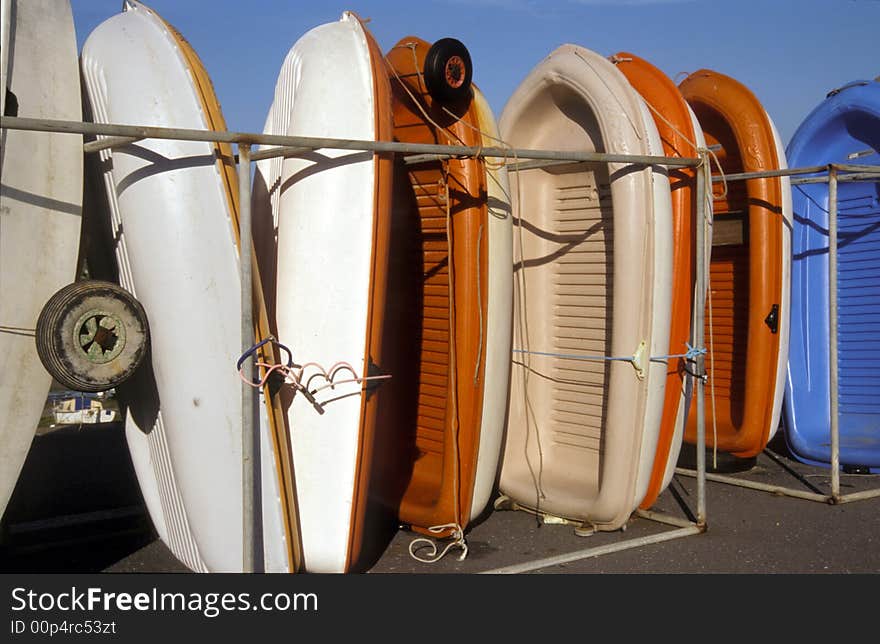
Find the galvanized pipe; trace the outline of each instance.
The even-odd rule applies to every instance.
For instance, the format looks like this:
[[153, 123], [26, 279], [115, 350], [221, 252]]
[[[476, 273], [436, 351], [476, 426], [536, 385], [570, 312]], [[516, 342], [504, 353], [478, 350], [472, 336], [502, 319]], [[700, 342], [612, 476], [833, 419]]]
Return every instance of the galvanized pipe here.
[[[853, 172], [855, 173], [839, 175], [837, 179], [838, 183], [843, 182], [875, 182], [880, 181], [880, 172]], [[823, 183], [828, 183], [828, 177], [803, 177], [790, 180], [793, 185], [797, 185]]]
[[[250, 180], [250, 144], [244, 143], [238, 146], [239, 162], [238, 174], [239, 182], [239, 220], [241, 297], [241, 354], [247, 352], [254, 343], [252, 261], [251, 197]], [[254, 451], [254, 413], [256, 409], [257, 389], [242, 381], [241, 447], [242, 451], [242, 537], [243, 573], [254, 572], [255, 550], [255, 516], [254, 501], [255, 481], [254, 471], [256, 463]], [[247, 381], [253, 380], [254, 360], [251, 355], [244, 362], [242, 367]]]
[[[814, 501], [825, 502], [831, 501], [830, 495], [825, 495], [801, 491], [781, 486], [773, 485], [711, 473], [707, 473], [703, 476], [708, 480], [771, 493]], [[676, 474], [693, 477], [699, 477], [698, 472], [685, 468], [676, 468]]]
[[[681, 166], [692, 165], [688, 163], [682, 163], [682, 157], [660, 157], [645, 155], [628, 155], [604, 153], [579, 152], [578, 156], [583, 157], [573, 161], [567, 158], [559, 159], [551, 159], [539, 158], [527, 161], [515, 161], [512, 152], [504, 157], [509, 160], [505, 165], [508, 171], [519, 171], [551, 167], [576, 163], [593, 163], [614, 162], [627, 163], [639, 165], [676, 165]], [[404, 157], [404, 165], [414, 165], [446, 159], [456, 155], [442, 154], [415, 154]], [[481, 153], [480, 156], [495, 156]], [[521, 158], [532, 158], [526, 155]]]
[[620, 542], [597, 547], [580, 550], [574, 552], [515, 565], [483, 571], [477, 574], [515, 574], [522, 573], [617, 552], [646, 545], [656, 544], [675, 539], [704, 532], [704, 528], [695, 525], [644, 537], [635, 538]]
[[839, 449], [839, 407], [838, 338], [838, 303], [837, 299], [838, 231], [837, 213], [838, 209], [837, 188], [837, 168], [831, 164], [828, 169], [828, 218], [829, 249], [828, 260], [829, 282], [829, 374], [831, 453], [831, 476], [832, 498], [836, 503], [840, 496]]
[[[832, 167], [836, 168], [839, 172], [850, 173], [861, 173], [870, 177], [880, 175], [877, 166], [845, 164], [830, 164], [832, 165], [812, 166], [773, 170], [736, 173], [714, 176], [712, 180], [715, 183], [730, 181], [788, 176], [797, 177], [797, 175], [825, 173]], [[825, 176], [820, 177], [804, 177], [792, 179], [792, 184], [825, 182], [829, 179]]]
[[0, 128], [93, 135], [104, 135], [125, 137], [166, 139], [245, 144], [253, 144], [310, 149], [338, 149], [367, 150], [377, 152], [414, 154], [441, 154], [455, 156], [478, 156], [496, 158], [548, 159], [574, 161], [610, 161], [624, 163], [651, 163], [675, 166], [694, 166], [699, 160], [676, 157], [647, 157], [639, 155], [610, 155], [586, 152], [574, 152], [428, 144], [416, 144], [397, 142], [290, 136], [220, 131], [89, 123], [84, 122], [2, 116], [0, 120]]
[[98, 140], [87, 142], [83, 145], [83, 149], [84, 153], [93, 153], [108, 149], [125, 145], [141, 140], [141, 138], [131, 137], [110, 136]]
[[678, 527], [691, 527], [696, 525], [695, 523], [689, 520], [650, 510], [636, 509], [635, 515], [642, 518]]
[[[708, 220], [706, 210], [708, 198], [706, 176], [709, 171], [709, 160], [706, 152], [701, 153], [703, 165], [697, 168], [695, 187], [696, 200], [695, 233], [695, 268], [696, 272], [693, 323], [694, 347], [701, 348], [705, 346], [705, 323], [706, 278], [707, 260], [705, 250], [705, 227]], [[697, 497], [697, 525], [704, 526], [706, 522], [705, 468], [705, 383], [704, 379], [705, 365], [705, 354], [701, 353], [696, 356], [695, 367], [696, 425]]]
[[313, 148], [289, 146], [276, 146], [269, 148], [256, 151], [251, 156], [251, 160], [256, 162], [262, 160], [281, 156], [285, 157], [310, 151]]
[[875, 489], [871, 490], [868, 490], [846, 494], [841, 496], [836, 499], [835, 503], [840, 504], [879, 497], [880, 497], [880, 489]]
[[863, 164], [846, 164], [834, 163], [836, 164], [831, 164], [827, 167], [834, 168], [839, 172], [845, 172], [849, 173], [854, 172], [880, 173], [880, 170], [877, 165]]
[[717, 183], [725, 181], [732, 181], [763, 178], [768, 178], [809, 174], [824, 172], [829, 168], [826, 164], [821, 166], [813, 166], [798, 168], [789, 168], [774, 170], [748, 172], [717, 175], [712, 178], [713, 183]]

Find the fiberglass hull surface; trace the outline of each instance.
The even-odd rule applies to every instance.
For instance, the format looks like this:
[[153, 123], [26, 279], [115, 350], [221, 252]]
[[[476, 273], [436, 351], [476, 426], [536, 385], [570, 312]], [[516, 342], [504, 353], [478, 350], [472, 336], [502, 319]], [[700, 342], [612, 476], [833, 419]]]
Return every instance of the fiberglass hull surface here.
[[[52, 380], [38, 358], [34, 338], [35, 323], [44, 304], [56, 291], [75, 280], [81, 228], [83, 173], [82, 137], [78, 135], [8, 130], [3, 130], [0, 145], [2, 176], [0, 219], [0, 371], [3, 375], [0, 385], [0, 517], [5, 511], [41, 416]], [[73, 17], [69, 3], [52, 0], [7, 0], [3, 3], [0, 84], [5, 116], [81, 121], [81, 97]]]
[[[511, 194], [507, 167], [487, 164], [487, 200], [488, 274], [487, 285], [488, 297], [485, 327], [488, 331], [486, 335], [485, 379], [479, 448], [470, 517], [472, 522], [485, 510], [495, 486], [500, 460], [508, 396], [511, 361], [513, 282], [512, 267], [513, 260]], [[500, 135], [494, 114], [482, 93], [474, 86], [474, 99], [484, 146], [497, 145]]]
[[[330, 573], [357, 570], [367, 564], [374, 545], [389, 537], [395, 527], [380, 479], [395, 453], [390, 445], [375, 446], [383, 431], [376, 414], [397, 374], [391, 371], [392, 381], [354, 382], [355, 377], [388, 375], [383, 349], [383, 333], [392, 171], [390, 156], [359, 151], [319, 150], [283, 159], [260, 161], [255, 180], [254, 225], [261, 266], [266, 267], [270, 308], [275, 310], [278, 340], [292, 349], [295, 362], [304, 366], [302, 381], [321, 404], [322, 414], [301, 394], [289, 389], [285, 404], [290, 425], [305, 571]], [[366, 140], [391, 139], [390, 92], [380, 50], [356, 15], [346, 12], [338, 22], [321, 25], [303, 35], [290, 50], [279, 73], [273, 102], [266, 123], [267, 133]]]
[[[235, 219], [234, 176], [230, 149], [209, 143], [146, 140], [100, 153], [109, 211], [106, 215], [113, 234], [120, 283], [140, 300], [148, 315], [151, 333], [151, 362], [126, 390], [130, 402], [126, 417], [126, 436], [136, 473], [157, 534], [183, 563], [196, 572], [242, 570], [241, 382], [234, 369], [241, 350], [240, 282]], [[80, 59], [94, 121], [200, 129], [226, 129], [204, 69], [185, 41], [155, 13], [140, 3], [126, 2], [123, 12], [100, 24], [87, 39]], [[286, 571], [294, 568], [291, 534], [273, 452], [276, 440], [264, 408], [258, 427], [261, 445], [264, 559], [268, 570]]]
[[[696, 270], [695, 259], [695, 233], [696, 199], [696, 169], [689, 167], [670, 169], [673, 222], [673, 259], [672, 296], [669, 353], [683, 354], [692, 340], [692, 320], [694, 308]], [[705, 147], [702, 131], [691, 110], [672, 81], [650, 63], [630, 53], [620, 52], [611, 59], [649, 106], [662, 141], [664, 156], [692, 158], [698, 155], [698, 148]], [[639, 507], [648, 509], [670, 482], [680, 451], [693, 388], [689, 367], [684, 358], [669, 359], [664, 405], [656, 456], [647, 493]]]
[[[511, 276], [509, 247], [511, 225], [505, 173], [488, 171], [483, 159], [452, 159], [405, 166], [398, 161], [395, 189], [392, 273], [398, 275], [388, 309], [401, 350], [395, 354], [395, 367], [403, 376], [395, 385], [397, 405], [389, 422], [400, 427], [400, 448], [406, 462], [398, 473], [401, 491], [397, 514], [401, 522], [422, 533], [436, 526], [448, 526], [433, 534], [446, 535], [455, 525], [463, 529], [486, 507], [493, 487], [499, 459], [509, 369]], [[427, 93], [422, 71], [429, 44], [419, 38], [407, 37], [398, 42], [386, 56], [394, 94], [395, 139], [405, 142], [480, 145], [495, 129], [494, 117], [477, 89], [461, 104], [441, 105]], [[418, 347], [412, 353], [403, 347]]]
[[[521, 171], [510, 174], [514, 201], [514, 352], [507, 432], [500, 475], [500, 490], [516, 503], [539, 513], [559, 516], [605, 530], [619, 529], [645, 496], [654, 460], [666, 381], [666, 364], [647, 358], [668, 353], [671, 274], [671, 208], [668, 177], [659, 171], [614, 162]], [[619, 71], [603, 57], [580, 47], [564, 44], [528, 74], [505, 107], [499, 123], [503, 139], [513, 147], [662, 155], [660, 139], [646, 106]], [[640, 356], [637, 362], [571, 359], [580, 356]]]
[[[838, 182], [838, 395], [839, 461], [842, 466], [861, 466], [880, 471], [880, 405], [876, 396], [880, 388], [880, 287], [880, 265], [876, 260], [880, 247], [880, 182]], [[827, 183], [797, 185], [793, 191], [794, 213], [791, 338], [784, 408], [785, 439], [794, 456], [807, 463], [829, 465], [831, 461], [830, 439], [828, 241], [829, 191]], [[789, 162], [795, 168], [837, 163], [880, 166], [880, 81], [853, 82], [831, 94], [802, 121], [787, 147]]]

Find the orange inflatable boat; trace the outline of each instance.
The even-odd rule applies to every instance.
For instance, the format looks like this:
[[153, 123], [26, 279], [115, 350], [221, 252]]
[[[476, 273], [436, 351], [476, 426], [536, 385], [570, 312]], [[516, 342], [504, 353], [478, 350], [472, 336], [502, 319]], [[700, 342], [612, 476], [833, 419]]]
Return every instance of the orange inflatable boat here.
[[[447, 537], [466, 525], [487, 506], [499, 459], [503, 412], [490, 422], [483, 412], [485, 400], [501, 410], [496, 393], [506, 391], [508, 381], [510, 313], [492, 314], [492, 299], [498, 295], [489, 288], [494, 271], [510, 273], [509, 242], [507, 262], [493, 262], [493, 236], [487, 198], [489, 176], [484, 159], [466, 158], [421, 161], [408, 164], [398, 155], [396, 163], [386, 329], [389, 345], [398, 348], [391, 365], [394, 408], [382, 422], [398, 428], [401, 447], [388, 445], [400, 455], [398, 520], [416, 531]], [[416, 37], [405, 37], [386, 54], [393, 93], [394, 139], [400, 142], [483, 146], [480, 109], [470, 82], [470, 59], [459, 41], [444, 39], [432, 45]], [[506, 332], [508, 341], [498, 348], [504, 358], [497, 369], [487, 362], [487, 352]]]
[[[670, 183], [672, 204], [673, 252], [670, 339], [670, 354], [684, 353], [688, 342], [692, 342], [691, 329], [695, 291], [695, 253], [696, 169], [692, 167], [670, 168]], [[610, 58], [647, 104], [661, 137], [664, 156], [692, 158], [698, 156], [697, 147], [704, 144], [702, 132], [691, 110], [674, 83], [663, 72], [647, 61], [627, 52], [619, 52]], [[662, 417], [655, 458], [647, 493], [639, 506], [643, 509], [650, 508], [671, 480], [682, 443], [693, 386], [688, 365], [683, 357], [669, 360]]]
[[[708, 377], [706, 412], [706, 445], [741, 458], [752, 458], [761, 452], [778, 429], [788, 349], [791, 243], [791, 188], [787, 178], [773, 177], [715, 183], [709, 294], [705, 316], [705, 334], [708, 350], [706, 366]], [[783, 147], [774, 124], [754, 94], [737, 80], [711, 70], [698, 70], [680, 82], [679, 89], [696, 114], [710, 150], [714, 151], [725, 175], [783, 169], [787, 166]], [[684, 441], [696, 444], [696, 414], [692, 408]]]

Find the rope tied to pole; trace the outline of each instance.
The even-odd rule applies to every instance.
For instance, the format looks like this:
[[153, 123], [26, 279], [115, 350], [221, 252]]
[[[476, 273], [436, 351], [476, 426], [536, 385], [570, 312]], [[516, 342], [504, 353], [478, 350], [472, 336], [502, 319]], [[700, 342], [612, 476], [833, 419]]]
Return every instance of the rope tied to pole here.
[[[640, 362], [641, 358], [639, 350], [632, 356], [615, 356], [599, 355], [569, 354], [519, 349], [513, 348], [512, 352], [521, 354], [538, 355], [563, 359], [591, 361], [620, 361], [633, 363], [637, 368], [641, 368]], [[650, 356], [648, 360], [654, 362], [662, 362], [671, 359], [682, 358], [686, 360], [694, 360], [697, 356], [706, 354], [708, 350], [704, 347], [699, 348], [693, 347], [685, 341], [687, 351], [683, 353], [671, 354], [656, 356]]]
[[698, 356], [707, 354], [707, 348], [704, 347], [700, 348], [693, 347], [687, 342], [684, 343], [688, 350], [684, 353], [672, 354], [661, 356], [653, 356], [648, 359], [652, 361], [659, 361], [661, 362], [670, 359], [682, 358], [688, 361], [695, 360]]
[[[271, 335], [254, 345], [242, 354], [237, 361], [237, 368], [242, 381], [255, 388], [263, 388], [274, 374], [280, 374], [284, 383], [292, 386], [304, 396], [319, 414], [323, 414], [326, 401], [322, 403], [315, 398], [316, 394], [328, 388], [333, 389], [340, 385], [348, 383], [361, 383], [392, 378], [392, 374], [383, 374], [371, 376], [359, 376], [354, 368], [350, 363], [343, 361], [336, 362], [328, 370], [316, 362], [309, 362], [301, 365], [294, 362], [291, 350]], [[267, 343], [272, 343], [288, 355], [287, 363], [272, 363], [261, 360], [255, 361], [255, 366], [264, 370], [263, 377], [256, 381], [243, 373], [243, 362]], [[336, 376], [341, 371], [349, 371], [353, 377], [337, 381]], [[310, 388], [314, 378], [322, 378], [327, 382], [315, 388]], [[305, 379], [304, 374], [309, 367], [316, 369]]]

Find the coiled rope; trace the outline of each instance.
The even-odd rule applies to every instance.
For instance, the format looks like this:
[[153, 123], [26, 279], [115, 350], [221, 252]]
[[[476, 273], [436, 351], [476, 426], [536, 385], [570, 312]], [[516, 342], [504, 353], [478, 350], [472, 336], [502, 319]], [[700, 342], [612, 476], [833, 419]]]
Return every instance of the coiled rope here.
[[[370, 376], [358, 376], [356, 371], [350, 363], [343, 361], [336, 362], [328, 370], [316, 362], [308, 362], [301, 365], [294, 363], [291, 350], [272, 336], [269, 336], [245, 351], [238, 359], [236, 367], [243, 382], [255, 388], [263, 388], [274, 373], [281, 374], [285, 383], [291, 385], [309, 401], [318, 413], [323, 414], [326, 401], [322, 403], [315, 398], [316, 394], [328, 388], [333, 389], [341, 384], [390, 379], [393, 375], [385, 374]], [[267, 343], [272, 343], [287, 354], [287, 362], [275, 364], [255, 360], [255, 366], [264, 370], [263, 376], [257, 380], [245, 375], [243, 371], [243, 363], [249, 356], [253, 355]], [[349, 371], [353, 377], [337, 381], [336, 376], [341, 371]], [[315, 388], [310, 388], [314, 378], [323, 378], [327, 383]], [[316, 370], [304, 379], [305, 371], [311, 367]]]

